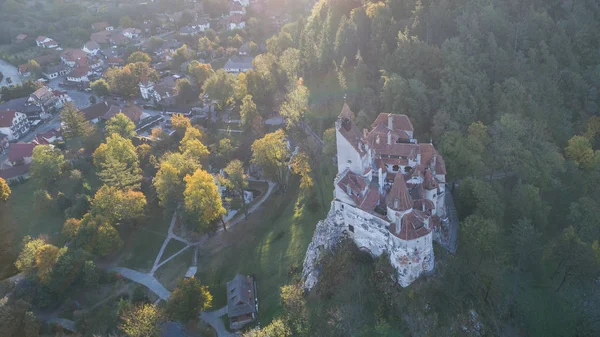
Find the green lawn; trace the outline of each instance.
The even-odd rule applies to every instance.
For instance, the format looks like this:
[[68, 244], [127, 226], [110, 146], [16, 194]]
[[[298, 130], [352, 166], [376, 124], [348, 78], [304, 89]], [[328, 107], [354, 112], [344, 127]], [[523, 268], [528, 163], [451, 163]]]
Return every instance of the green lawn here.
[[34, 193], [37, 188], [31, 180], [23, 183], [10, 186], [12, 193], [10, 198], [4, 205], [0, 205], [0, 243], [2, 247], [0, 251], [6, 252], [0, 261], [0, 279], [16, 274], [17, 270], [14, 268], [13, 263], [22, 246], [23, 237], [27, 235], [34, 237], [41, 235], [45, 235], [49, 237], [51, 241], [57, 244], [61, 244], [60, 231], [65, 220], [64, 215], [56, 206], [49, 209], [40, 209], [36, 207], [35, 202]]
[[[326, 199], [327, 210], [320, 207], [312, 211], [301, 204], [296, 180], [284, 194], [273, 194], [258, 211], [250, 215], [248, 220], [237, 225], [234, 230], [216, 239], [200, 248], [198, 278], [209, 286], [214, 297], [214, 308], [218, 308], [226, 304], [225, 289], [226, 282], [238, 273], [255, 275], [258, 286], [259, 310], [261, 324], [266, 324], [281, 313], [279, 287], [290, 283], [299, 277], [306, 249], [311, 239], [317, 222], [324, 218], [329, 206], [330, 199]], [[331, 195], [331, 177], [322, 177], [322, 187], [325, 196]]]
[[148, 216], [146, 217], [147, 221], [143, 223], [136, 229], [129, 233], [122, 233], [122, 237], [125, 242], [124, 248], [120, 254], [119, 266], [130, 268], [140, 271], [149, 271], [152, 266], [165, 238], [166, 238], [171, 219], [171, 215], [165, 214], [161, 208], [151, 208], [149, 212]]
[[166, 247], [160, 260], [160, 262], [161, 262], [168, 258], [182, 249], [186, 246], [186, 245], [180, 241], [172, 239], [170, 239]]

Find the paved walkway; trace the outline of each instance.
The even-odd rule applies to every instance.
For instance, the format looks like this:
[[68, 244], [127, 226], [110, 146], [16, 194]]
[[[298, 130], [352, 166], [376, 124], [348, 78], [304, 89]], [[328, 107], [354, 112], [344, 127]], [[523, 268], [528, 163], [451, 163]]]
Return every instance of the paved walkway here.
[[227, 314], [227, 306], [214, 311], [208, 312], [201, 312], [199, 318], [211, 326], [217, 333], [218, 337], [222, 337], [239, 336], [234, 333], [230, 333], [226, 328], [223, 321], [219, 318]]
[[128, 268], [120, 267], [114, 267], [110, 270], [117, 272], [126, 278], [138, 283], [142, 284], [155, 293], [159, 297], [163, 300], [167, 300], [170, 294], [170, 292], [153, 276], [149, 274], [142, 273]]
[[[253, 212], [264, 203], [265, 200], [269, 197], [273, 190], [276, 185], [274, 182], [268, 181], [267, 180], [268, 185], [268, 189], [265, 194], [261, 196], [261, 199], [248, 209], [248, 214], [252, 213]], [[240, 216], [232, 221], [227, 223], [227, 227], [228, 229], [232, 228], [240, 222], [245, 219], [245, 217], [241, 215], [244, 214], [240, 212]], [[247, 180], [256, 181], [262, 181], [260, 180], [255, 180], [249, 179]], [[224, 230], [220, 227], [218, 231]]]

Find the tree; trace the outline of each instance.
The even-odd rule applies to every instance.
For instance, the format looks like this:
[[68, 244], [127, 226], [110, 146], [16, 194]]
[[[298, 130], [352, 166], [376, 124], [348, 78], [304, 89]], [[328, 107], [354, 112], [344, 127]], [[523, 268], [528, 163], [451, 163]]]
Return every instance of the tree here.
[[246, 203], [244, 195], [244, 190], [248, 185], [247, 177], [244, 171], [243, 164], [240, 160], [233, 160], [227, 164], [224, 170], [228, 177], [227, 176], [228, 187], [235, 191], [240, 197], [242, 201], [243, 209], [246, 216], [247, 216], [247, 212]]
[[107, 135], [117, 134], [124, 138], [130, 139], [136, 135], [135, 129], [135, 125], [126, 115], [120, 112], [107, 121], [105, 129]]
[[44, 244], [36, 251], [35, 256], [35, 261], [36, 273], [38, 277], [44, 284], [48, 284], [50, 280], [52, 269], [56, 263], [59, 257], [64, 251], [53, 245], [49, 244]]
[[179, 66], [188, 60], [190, 60], [193, 56], [193, 50], [189, 49], [186, 44], [185, 44], [180, 47], [181, 48], [176, 49], [175, 53], [173, 56], [172, 61], [171, 61], [174, 68], [179, 68]]
[[77, 109], [77, 107], [72, 102], [67, 102], [61, 111], [61, 121], [63, 124], [63, 134], [66, 139], [81, 137], [86, 137], [93, 132], [93, 128], [92, 124], [88, 121], [83, 113]]
[[252, 129], [254, 118], [260, 117], [257, 110], [256, 104], [255, 104], [251, 95], [247, 95], [242, 99], [242, 104], [240, 110], [240, 114], [242, 127], [246, 130]]
[[208, 95], [210, 99], [217, 101], [217, 105], [219, 109], [222, 109], [229, 104], [232, 100], [234, 94], [235, 80], [235, 76], [226, 72], [222, 69], [219, 69], [210, 77], [206, 80], [202, 88], [204, 94]]
[[128, 16], [122, 16], [119, 21], [119, 25], [123, 28], [128, 28], [133, 26], [134, 24], [133, 20]]
[[108, 83], [105, 79], [102, 78], [97, 80], [90, 83], [90, 87], [93, 93], [98, 96], [101, 97], [108, 95], [110, 92], [110, 87]]
[[34, 312], [30, 311], [25, 312], [24, 323], [24, 327], [25, 337], [38, 337], [39, 333], [40, 325]]
[[[185, 209], [188, 214], [195, 219], [200, 229], [205, 231], [210, 228], [210, 224], [216, 220], [221, 219], [226, 214], [226, 210], [222, 205], [221, 197], [213, 176], [207, 172], [201, 169], [197, 169], [193, 175], [188, 175], [184, 178], [186, 185], [184, 193]], [[225, 230], [226, 230], [224, 222], [223, 224]]]
[[302, 79], [300, 79], [294, 88], [290, 91], [286, 97], [286, 99], [281, 108], [281, 115], [287, 119], [287, 127], [290, 129], [296, 129], [300, 127], [304, 121], [305, 114], [308, 109], [308, 97], [309, 93], [307, 88], [304, 85]]
[[175, 84], [174, 95], [177, 95], [176, 99], [180, 102], [184, 104], [188, 104], [197, 98], [197, 94], [194, 90], [190, 82], [187, 78], [180, 78], [182, 79], [177, 79]]
[[252, 145], [252, 162], [261, 167], [266, 177], [281, 184], [285, 184], [287, 163], [290, 156], [290, 152], [282, 129], [275, 132], [267, 134], [262, 138], [255, 141]]
[[119, 327], [128, 337], [156, 337], [160, 336], [160, 328], [159, 324], [163, 321], [163, 315], [161, 311], [157, 306], [150, 304], [141, 304], [129, 310], [122, 314]]
[[242, 337], [288, 337], [292, 335], [290, 329], [286, 325], [281, 319], [276, 319], [268, 325], [261, 329], [254, 329], [242, 334]]
[[573, 226], [571, 226], [563, 230], [562, 234], [558, 239], [552, 249], [552, 260], [558, 264], [551, 278], [562, 274], [561, 280], [556, 290], [557, 293], [567, 281], [576, 280], [580, 280], [593, 277], [597, 272], [600, 261], [595, 258], [592, 246], [583, 242], [577, 234]]
[[150, 56], [148, 54], [141, 51], [137, 51], [133, 53], [128, 57], [127, 63], [132, 63], [143, 62], [150, 63], [152, 60]]
[[234, 149], [230, 139], [228, 138], [224, 138], [219, 141], [218, 148], [218, 152], [225, 160], [229, 160], [230, 157]]
[[205, 81], [215, 73], [210, 64], [202, 64], [194, 60], [188, 66], [188, 73], [192, 76], [195, 81], [195, 83], [198, 88], [202, 88]]
[[185, 157], [193, 159], [195, 162], [200, 163], [204, 161], [209, 156], [209, 152], [207, 147], [200, 141], [201, 135], [199, 130], [193, 127], [189, 127], [185, 132], [185, 134], [181, 142], [180, 149], [182, 153]]
[[27, 64], [27, 71], [31, 73], [33, 78], [38, 78], [41, 74], [42, 70], [40, 65], [37, 61], [33, 60], [29, 60]]
[[139, 83], [143, 81], [149, 81], [156, 82], [159, 78], [158, 73], [146, 62], [138, 62], [134, 63], [130, 63], [126, 65], [121, 69], [114, 67], [110, 68], [105, 74], [104, 76], [110, 87], [113, 92], [124, 97], [136, 97], [139, 93]]
[[313, 180], [311, 176], [312, 171], [309, 163], [309, 159], [308, 155], [304, 152], [300, 152], [295, 155], [292, 158], [290, 165], [291, 170], [293, 173], [301, 176], [300, 189], [306, 194], [312, 188], [313, 184]]
[[585, 169], [589, 169], [593, 167], [595, 161], [595, 157], [593, 149], [591, 144], [587, 137], [580, 136], [574, 136], [568, 141], [568, 145], [565, 149], [565, 154], [567, 158], [576, 162], [580, 167]]
[[160, 163], [160, 166], [155, 178], [153, 180], [153, 185], [156, 190], [159, 201], [163, 207], [173, 207], [180, 201], [183, 199], [183, 192], [185, 188], [184, 183], [184, 177], [192, 174], [201, 167], [200, 163], [193, 160], [180, 153], [166, 153], [163, 157]]
[[95, 264], [93, 260], [89, 260], [85, 262], [85, 263], [83, 271], [84, 276], [84, 280], [86, 287], [91, 288], [98, 286], [99, 274], [99, 273]]
[[30, 169], [30, 175], [38, 184], [41, 188], [47, 188], [52, 183], [58, 180], [66, 168], [67, 164], [61, 151], [57, 148], [47, 145], [38, 145], [33, 150], [33, 151]]
[[126, 163], [117, 161], [113, 159], [109, 159], [101, 164], [97, 175], [104, 184], [122, 189], [128, 188], [133, 189], [139, 189], [142, 178], [142, 176], [138, 170], [134, 167], [128, 167]]
[[10, 188], [4, 179], [0, 177], [0, 202], [4, 202], [7, 201], [11, 194], [11, 190]]
[[91, 203], [90, 214], [96, 217], [107, 219], [111, 225], [120, 222], [134, 222], [140, 219], [144, 216], [144, 212], [146, 205], [146, 197], [142, 192], [127, 190], [123, 191], [116, 188], [105, 185], [97, 191]]
[[100, 145], [93, 154], [93, 162], [96, 167], [101, 168], [109, 162], [112, 161], [126, 164], [127, 166], [132, 172], [139, 173], [139, 160], [135, 148], [130, 140], [124, 138], [115, 132], [107, 137], [106, 142]]
[[189, 278], [182, 278], [178, 280], [176, 287], [169, 297], [166, 309], [167, 315], [172, 319], [184, 322], [186, 322], [197, 318], [199, 312], [208, 310], [212, 305], [212, 296], [209, 291], [207, 286], [202, 285], [199, 280], [194, 277]]
[[285, 50], [282, 54], [279, 59], [279, 63], [281, 67], [285, 72], [289, 81], [291, 82], [296, 81], [299, 77], [302, 71], [301, 54], [300, 50], [294, 48], [290, 48]]
[[324, 154], [328, 156], [328, 157], [332, 157], [336, 155], [337, 151], [336, 136], [336, 132], [334, 128], [329, 128], [324, 131], [323, 136], [324, 148], [323, 150]]

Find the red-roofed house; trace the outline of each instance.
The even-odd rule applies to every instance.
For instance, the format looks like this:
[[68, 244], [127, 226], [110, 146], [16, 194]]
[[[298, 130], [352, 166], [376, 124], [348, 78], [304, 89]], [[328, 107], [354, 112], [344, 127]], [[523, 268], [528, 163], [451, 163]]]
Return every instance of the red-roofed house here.
[[0, 110], [0, 133], [5, 134], [8, 138], [9, 141], [17, 140], [23, 135], [29, 131], [30, 124], [28, 120], [26, 115], [20, 112], [13, 110]]
[[40, 145], [47, 145], [52, 144], [63, 139], [62, 134], [59, 130], [55, 129], [52, 129], [48, 131], [43, 133], [38, 133], [32, 142], [33, 144]]
[[66, 65], [70, 67], [75, 67], [77, 63], [80, 59], [86, 58], [87, 56], [86, 52], [80, 49], [66, 48], [61, 54], [61, 61]]
[[38, 47], [47, 48], [56, 48], [59, 46], [58, 45], [53, 39], [43, 36], [38, 36], [36, 39], [36, 44]]
[[90, 70], [88, 67], [80, 67], [73, 69], [67, 76], [67, 80], [71, 82], [81, 83], [82, 82], [89, 82], [89, 78], [88, 77]]
[[24, 41], [27, 37], [27, 35], [25, 34], [20, 34], [16, 36], [15, 41], [18, 43], [20, 43]]
[[8, 150], [8, 159], [12, 166], [24, 165], [25, 164], [30, 164], [33, 150], [36, 144], [32, 143], [10, 143]]
[[21, 76], [26, 77], [30, 76], [31, 74], [29, 70], [29, 65], [26, 63], [18, 66], [18, 71]]

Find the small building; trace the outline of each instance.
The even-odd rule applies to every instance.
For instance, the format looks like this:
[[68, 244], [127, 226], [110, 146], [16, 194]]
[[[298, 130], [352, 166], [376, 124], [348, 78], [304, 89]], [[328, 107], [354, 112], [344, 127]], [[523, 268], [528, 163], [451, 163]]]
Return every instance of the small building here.
[[33, 144], [42, 145], [47, 145], [52, 144], [58, 141], [62, 141], [63, 139], [62, 134], [59, 130], [55, 129], [52, 129], [48, 131], [43, 133], [38, 133], [32, 142]]
[[81, 83], [84, 82], [89, 82], [89, 78], [88, 77], [89, 71], [90, 71], [88, 67], [80, 67], [73, 69], [67, 76], [67, 80], [71, 82]]
[[105, 116], [110, 109], [112, 105], [110, 102], [103, 101], [80, 110], [84, 115], [87, 120], [95, 124], [99, 122], [102, 117]]
[[19, 139], [22, 136], [29, 131], [30, 124], [25, 114], [14, 110], [0, 110], [0, 132], [8, 136], [8, 140], [11, 141]]
[[27, 179], [29, 170], [30, 164], [23, 164], [25, 165], [13, 166], [6, 168], [0, 169], [0, 178], [2, 178], [8, 183], [17, 182], [22, 179]]
[[18, 72], [21, 76], [25, 77], [29, 77], [31, 74], [31, 72], [29, 70], [29, 66], [26, 62], [25, 64], [20, 64], [18, 67]]
[[103, 31], [103, 30], [107, 31], [111, 31], [115, 28], [107, 22], [97, 22], [91, 25], [93, 30], [96, 31]]
[[58, 46], [58, 44], [53, 39], [43, 36], [38, 36], [36, 39], [36, 44], [38, 47], [45, 48], [57, 48]]
[[12, 110], [20, 112], [26, 115], [30, 122], [36, 120], [40, 120], [45, 113], [41, 107], [36, 105], [29, 101], [30, 97], [23, 97], [14, 99], [1, 103], [0, 104], [0, 110]]
[[64, 76], [69, 73], [69, 69], [63, 64], [58, 64], [60, 65], [51, 66], [46, 68], [42, 73], [42, 74], [46, 79], [51, 80], [56, 78], [60, 76]]
[[126, 37], [130, 39], [137, 39], [141, 33], [141, 30], [136, 28], [127, 28], [122, 31], [122, 34]]
[[8, 159], [12, 166], [17, 166], [21, 165], [30, 164], [34, 147], [37, 145], [33, 143], [10, 143], [8, 150]]
[[240, 329], [257, 318], [258, 308], [258, 301], [256, 297], [256, 284], [252, 276], [244, 276], [238, 273], [231, 281], [227, 282], [227, 312], [230, 323], [230, 328], [236, 330]]
[[227, 62], [224, 67], [224, 71], [231, 73], [236, 73], [245, 72], [253, 69], [253, 64], [254, 57], [250, 56], [232, 56]]
[[67, 49], [62, 52], [60, 57], [62, 62], [66, 65], [70, 67], [75, 67], [80, 59], [84, 58], [87, 56], [86, 52], [80, 49], [67, 48]]
[[18, 43], [20, 43], [24, 41], [27, 37], [27, 35], [25, 34], [20, 34], [16, 36], [15, 41]]
[[99, 44], [105, 44], [109, 43], [112, 35], [111, 31], [105, 30], [101, 30], [103, 31], [98, 31], [91, 34], [90, 36], [90, 40], [95, 42]]
[[82, 50], [86, 53], [92, 55], [96, 55], [100, 49], [100, 46], [96, 41], [90, 40], [83, 46]]

